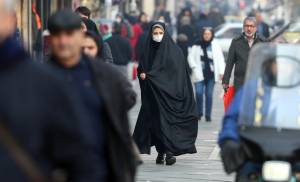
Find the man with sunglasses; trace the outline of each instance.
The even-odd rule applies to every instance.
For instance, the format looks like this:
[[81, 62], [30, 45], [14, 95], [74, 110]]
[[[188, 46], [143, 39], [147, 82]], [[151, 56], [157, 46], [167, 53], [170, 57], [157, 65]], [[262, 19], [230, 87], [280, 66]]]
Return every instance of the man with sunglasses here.
[[238, 91], [241, 87], [243, 85], [246, 71], [247, 67], [248, 57], [250, 51], [255, 44], [266, 41], [265, 39], [257, 34], [257, 23], [255, 17], [247, 17], [244, 19], [243, 28], [243, 33], [237, 37], [233, 39], [231, 45], [229, 49], [228, 57], [227, 58], [225, 71], [222, 83], [225, 91], [229, 88], [229, 83], [232, 71], [235, 66], [234, 75], [234, 87], [235, 91]]

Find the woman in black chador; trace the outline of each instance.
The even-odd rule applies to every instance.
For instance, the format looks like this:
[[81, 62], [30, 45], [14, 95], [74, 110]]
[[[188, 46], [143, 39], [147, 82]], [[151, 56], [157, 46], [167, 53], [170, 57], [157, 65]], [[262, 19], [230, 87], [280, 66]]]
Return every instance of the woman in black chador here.
[[150, 154], [150, 148], [154, 145], [158, 151], [157, 164], [164, 164], [165, 160], [167, 165], [173, 165], [176, 161], [175, 156], [190, 153], [196, 153], [195, 143], [197, 135], [198, 126], [197, 117], [196, 105], [194, 100], [192, 87], [188, 72], [188, 66], [185, 58], [180, 48], [174, 43], [172, 39], [166, 31], [165, 24], [157, 22], [151, 26], [145, 47], [144, 55], [143, 55], [138, 69], [142, 99], [142, 104], [138, 119], [134, 133], [134, 138], [142, 154]]

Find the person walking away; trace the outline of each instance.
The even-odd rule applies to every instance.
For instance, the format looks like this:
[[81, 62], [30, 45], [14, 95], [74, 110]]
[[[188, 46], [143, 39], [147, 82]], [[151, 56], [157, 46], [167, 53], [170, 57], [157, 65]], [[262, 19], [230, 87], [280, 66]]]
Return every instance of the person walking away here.
[[265, 38], [268, 39], [270, 37], [269, 26], [268, 24], [263, 21], [263, 17], [262, 17], [261, 13], [258, 12], [254, 15], [256, 16], [257, 26], [257, 30], [258, 34], [259, 34]]
[[[87, 55], [95, 59], [98, 59], [104, 62], [109, 63], [113, 63], [113, 60], [111, 52], [108, 44], [104, 42], [101, 35], [97, 35], [96, 33], [87, 31], [86, 33], [85, 31], [85, 37], [83, 43], [83, 52]], [[105, 44], [109, 47], [107, 48], [106, 46], [105, 48]], [[110, 55], [111, 56], [106, 56], [106, 55]]]
[[196, 153], [195, 143], [198, 129], [196, 105], [193, 96], [193, 92], [191, 83], [187, 69], [188, 66], [181, 50], [174, 42], [166, 30], [166, 24], [159, 22], [155, 22], [151, 27], [146, 43], [145, 54], [145, 59], [141, 59], [138, 69], [142, 99], [142, 104], [133, 136], [139, 149], [142, 154], [150, 154], [151, 146], [155, 146], [158, 153], [156, 164], [162, 164], [173, 165], [176, 161], [175, 156], [190, 153]]
[[225, 62], [223, 53], [218, 43], [214, 38], [214, 33], [212, 27], [208, 27], [203, 29], [201, 35], [200, 40], [196, 41], [194, 45], [191, 49], [189, 53], [188, 60], [190, 67], [192, 70], [192, 81], [194, 82], [196, 95], [196, 100], [198, 108], [198, 117], [200, 121], [203, 114], [203, 94], [205, 97], [205, 118], [207, 122], [211, 121], [212, 108], [213, 100], [213, 94], [215, 82], [220, 82], [223, 76], [224, 71], [225, 67]]
[[99, 34], [98, 28], [97, 27], [95, 23], [90, 19], [91, 13], [90, 9], [88, 9], [88, 8], [84, 6], [82, 6], [78, 7], [75, 11], [76, 13], [80, 15], [80, 18], [81, 16], [87, 28], [87, 30], [92, 31], [93, 31], [97, 34]]
[[0, 26], [0, 82], [1, 86], [0, 93], [0, 126], [1, 130], [0, 149], [0, 177], [1, 181], [16, 181], [20, 182], [29, 181], [38, 181], [55, 180], [50, 178], [59, 171], [63, 171], [64, 178], [68, 181], [81, 182], [86, 181], [97, 182], [101, 181], [98, 174], [98, 159], [94, 152], [87, 147], [88, 141], [88, 136], [86, 132], [86, 115], [78, 104], [78, 100], [57, 76], [49, 69], [32, 60], [28, 53], [24, 50], [14, 37], [15, 25], [14, 10], [16, 6], [16, 1], [12, 0], [0, 0], [1, 23]]
[[57, 72], [57, 75], [63, 79], [66, 85], [70, 86], [73, 90], [74, 94], [80, 99], [82, 108], [87, 112], [88, 116], [86, 123], [92, 125], [91, 129], [89, 133], [90, 138], [89, 143], [90, 147], [97, 153], [100, 160], [96, 162], [100, 165], [98, 173], [101, 177], [101, 181], [130, 182], [134, 182], [135, 171], [137, 162], [134, 154], [127, 114], [128, 110], [135, 104], [135, 99], [136, 95], [131, 88], [129, 83], [112, 66], [101, 61], [93, 60], [82, 54], [82, 46], [84, 34], [81, 30], [81, 21], [80, 17], [70, 11], [66, 10], [57, 12], [50, 17], [48, 22], [49, 30], [51, 34], [50, 41], [51, 41], [52, 53], [48, 66]]
[[105, 41], [109, 44], [110, 48], [111, 47], [114, 63], [124, 75], [124, 76], [128, 77], [128, 65], [129, 63], [132, 59], [132, 49], [130, 43], [128, 39], [121, 36], [121, 24], [115, 22], [113, 26], [113, 36]]
[[243, 26], [243, 33], [232, 40], [231, 46], [230, 46], [225, 69], [224, 76], [222, 81], [223, 87], [225, 91], [229, 88], [229, 83], [232, 71], [234, 66], [235, 66], [234, 73], [234, 89], [236, 93], [239, 89], [240, 89], [244, 82], [245, 75], [247, 67], [249, 53], [253, 46], [259, 43], [267, 41], [265, 39], [258, 34], [257, 33], [257, 23], [255, 18], [253, 17], [247, 17], [244, 19]]

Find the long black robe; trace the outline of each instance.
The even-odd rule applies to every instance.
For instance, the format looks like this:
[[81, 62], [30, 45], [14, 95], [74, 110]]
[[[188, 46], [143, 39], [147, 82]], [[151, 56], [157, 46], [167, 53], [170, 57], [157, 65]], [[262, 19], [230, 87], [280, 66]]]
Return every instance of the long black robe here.
[[191, 82], [188, 74], [187, 63], [180, 48], [175, 44], [166, 31], [163, 40], [159, 45], [152, 40], [152, 34], [150, 30], [145, 47], [145, 56], [143, 60], [141, 60], [138, 70], [139, 73], [146, 73], [147, 77], [143, 82], [140, 78], [140, 84], [142, 96], [142, 104], [138, 119], [134, 133], [134, 138], [141, 153], [150, 154], [150, 147], [159, 143], [163, 145], [165, 151], [171, 152], [175, 155], [180, 155], [188, 153], [196, 153], [195, 143], [197, 135], [198, 127], [196, 106], [193, 94]]

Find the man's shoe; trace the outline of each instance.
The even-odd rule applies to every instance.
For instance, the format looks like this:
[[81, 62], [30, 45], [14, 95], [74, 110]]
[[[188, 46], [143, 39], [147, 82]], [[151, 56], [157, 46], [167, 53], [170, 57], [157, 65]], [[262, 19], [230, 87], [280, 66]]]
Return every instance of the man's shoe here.
[[163, 165], [165, 160], [165, 154], [161, 154], [159, 153], [156, 160], [156, 164]]
[[166, 165], [172, 165], [176, 163], [176, 159], [172, 153], [167, 153], [166, 156]]

